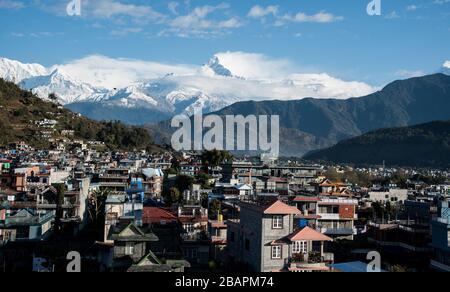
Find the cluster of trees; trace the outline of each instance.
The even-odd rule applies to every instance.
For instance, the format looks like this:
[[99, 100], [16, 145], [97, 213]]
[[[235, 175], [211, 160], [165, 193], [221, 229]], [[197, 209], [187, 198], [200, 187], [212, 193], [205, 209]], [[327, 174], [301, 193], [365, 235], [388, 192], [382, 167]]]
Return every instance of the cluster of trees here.
[[376, 178], [370, 175], [371, 174], [355, 171], [349, 171], [339, 172], [334, 168], [329, 168], [324, 174], [327, 178], [333, 181], [348, 182], [349, 182], [362, 187], [368, 187], [372, 185], [375, 179]]
[[[204, 167], [203, 171], [194, 177], [186, 175], [179, 174], [179, 165], [178, 161], [173, 161], [173, 168], [165, 171], [166, 178], [169, 175], [175, 175], [176, 177], [174, 183], [169, 185], [165, 185], [163, 189], [163, 196], [168, 204], [173, 204], [182, 202], [183, 199], [182, 194], [185, 190], [189, 190], [193, 183], [201, 185], [203, 189], [208, 189], [212, 187], [210, 184], [211, 177], [209, 173], [211, 168], [219, 165], [225, 161], [232, 159], [232, 155], [226, 151], [216, 150], [206, 151], [206, 150], [202, 152], [201, 157], [202, 163]], [[207, 205], [207, 197], [205, 200]]]
[[227, 161], [232, 159], [232, 155], [227, 151], [213, 149], [215, 150], [207, 151], [203, 151], [201, 156], [202, 164], [204, 165], [206, 174], [207, 173], [209, 173], [210, 169], [214, 167], [218, 166], [225, 161]]
[[370, 187], [373, 185], [380, 185], [385, 186], [391, 184], [395, 184], [401, 188], [408, 188], [408, 180], [413, 181], [420, 181], [425, 183], [429, 185], [444, 184], [448, 179], [442, 176], [438, 177], [427, 176], [419, 174], [412, 176], [407, 175], [404, 171], [400, 170], [387, 177], [375, 176], [368, 173], [352, 170], [347, 170], [342, 172], [338, 172], [335, 168], [331, 167], [323, 174], [328, 178], [333, 181], [349, 182], [353, 184], [357, 185], [361, 187]]

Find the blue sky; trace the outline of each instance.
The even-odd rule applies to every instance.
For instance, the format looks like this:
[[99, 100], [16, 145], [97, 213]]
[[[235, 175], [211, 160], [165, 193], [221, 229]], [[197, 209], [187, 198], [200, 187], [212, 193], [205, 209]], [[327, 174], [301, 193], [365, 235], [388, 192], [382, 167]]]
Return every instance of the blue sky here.
[[285, 0], [281, 1], [253, 0], [238, 1], [234, 0], [215, 1], [193, 0], [189, 1], [117, 0], [82, 0], [82, 16], [67, 16], [66, 6], [71, 0], [0, 0], [0, 56], [27, 62], [36, 62], [47, 66], [64, 63], [90, 55], [98, 54], [114, 58], [129, 58], [175, 64], [202, 64], [217, 52], [236, 51], [262, 54], [275, 59], [287, 59], [295, 65], [299, 72], [325, 72], [343, 79], [362, 81], [377, 86], [393, 80], [437, 71], [446, 60], [450, 60], [450, 0], [382, 0], [382, 16], [369, 16], [366, 12], [366, 7], [370, 0]]

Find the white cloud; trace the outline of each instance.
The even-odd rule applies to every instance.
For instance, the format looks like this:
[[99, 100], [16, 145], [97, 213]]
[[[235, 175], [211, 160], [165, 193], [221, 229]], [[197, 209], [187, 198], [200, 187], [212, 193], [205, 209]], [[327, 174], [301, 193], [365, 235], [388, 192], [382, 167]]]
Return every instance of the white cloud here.
[[279, 7], [277, 6], [271, 5], [266, 7], [262, 7], [262, 6], [257, 5], [252, 7], [247, 15], [248, 17], [255, 18], [260, 18], [265, 17], [269, 15], [271, 15], [275, 16], [278, 12]]
[[404, 70], [404, 69], [396, 72], [395, 75], [402, 78], [409, 78], [423, 76], [426, 74], [421, 70]]
[[391, 12], [384, 17], [387, 19], [395, 19], [400, 17], [397, 13], [396, 11], [393, 11]]
[[23, 2], [11, 0], [0, 0], [0, 9], [21, 9], [25, 7], [25, 5]]
[[406, 7], [407, 12], [408, 11], [416, 11], [419, 7], [416, 5], [413, 4]]
[[177, 10], [179, 6], [179, 3], [177, 2], [169, 2], [168, 5], [168, 9], [172, 14], [177, 15], [178, 15], [178, 11]]
[[450, 3], [450, 0], [436, 0], [432, 3], [441, 5], [446, 3]]
[[446, 68], [450, 69], [450, 59], [449, 61], [445, 61], [443, 65], [444, 68]]
[[286, 13], [281, 16], [279, 6], [275, 6], [273, 5], [265, 7], [258, 5], [251, 8], [246, 17], [265, 20], [266, 16], [272, 16], [275, 18], [274, 25], [277, 26], [282, 26], [289, 22], [300, 22], [327, 23], [339, 21], [345, 19], [341, 16], [337, 16], [331, 13], [323, 11], [313, 14], [309, 15], [303, 12], [299, 12], [295, 14], [290, 13]]
[[187, 65], [175, 65], [131, 59], [115, 59], [99, 55], [93, 55], [81, 59], [75, 60], [65, 64], [55, 66], [61, 69], [77, 79], [90, 84], [94, 86], [108, 88], [119, 88], [128, 86], [131, 84], [139, 81], [161, 77], [168, 74], [178, 74], [176, 75], [192, 74], [197, 69], [193, 66]]
[[223, 66], [228, 69], [236, 76], [252, 79], [259, 79], [278, 78], [295, 72], [295, 66], [290, 61], [283, 59], [273, 59], [261, 54], [241, 52], [222, 52], [215, 55]]
[[51, 32], [45, 31], [41, 31], [43, 32], [32, 32], [28, 33], [18, 32], [12, 32], [10, 35], [14, 37], [21, 37], [19, 38], [26, 37], [38, 38], [51, 37], [55, 37], [60, 36], [65, 34], [63, 33]]
[[110, 34], [113, 36], [125, 36], [129, 34], [134, 34], [142, 32], [142, 28], [120, 28], [122, 29], [112, 30]]
[[82, 4], [87, 7], [81, 11], [89, 16], [97, 18], [110, 18], [116, 16], [126, 16], [141, 20], [144, 19], [155, 21], [163, 19], [166, 16], [154, 10], [151, 6], [143, 5], [125, 4], [121, 2], [113, 0], [90, 0]]
[[[325, 73], [316, 73], [300, 74], [300, 69], [287, 59], [273, 59], [261, 54], [241, 52], [223, 52], [215, 55], [222, 66], [229, 70], [234, 75], [242, 78], [225, 77], [209, 73], [205, 66], [180, 64], [167, 64], [129, 59], [115, 59], [97, 55], [90, 56], [61, 65], [53, 66], [60, 68], [68, 74], [79, 80], [97, 87], [111, 88], [122, 88], [141, 81], [146, 81], [176, 90], [202, 92], [216, 98], [224, 98], [224, 100], [246, 100], [253, 99], [257, 100], [276, 99], [286, 100], [291, 99], [300, 99], [305, 97], [328, 98], [345, 98], [364, 95], [374, 92], [375, 88], [365, 83], [353, 81], [345, 81]], [[157, 92], [161, 89], [152, 87], [152, 91]]]
[[278, 17], [277, 21], [275, 23], [276, 26], [280, 26], [284, 25], [289, 22], [296, 22], [301, 23], [305, 22], [316, 23], [329, 23], [341, 21], [345, 18], [344, 17], [335, 15], [327, 12], [322, 11], [315, 14], [309, 15], [302, 12], [300, 12], [294, 15], [290, 14], [286, 14], [280, 17]]
[[234, 17], [224, 21], [220, 21], [218, 24], [218, 27], [221, 28], [238, 28], [244, 25], [238, 18]]
[[160, 33], [160, 36], [176, 35], [182, 37], [190, 37], [192, 36], [201, 37], [219, 35], [224, 33], [228, 30], [237, 28], [242, 26], [244, 24], [236, 17], [229, 17], [220, 19], [209, 17], [212, 14], [218, 12], [226, 13], [230, 7], [228, 3], [222, 3], [215, 6], [208, 5], [196, 7], [186, 14], [180, 15], [169, 21], [167, 24], [170, 27], [165, 29]]

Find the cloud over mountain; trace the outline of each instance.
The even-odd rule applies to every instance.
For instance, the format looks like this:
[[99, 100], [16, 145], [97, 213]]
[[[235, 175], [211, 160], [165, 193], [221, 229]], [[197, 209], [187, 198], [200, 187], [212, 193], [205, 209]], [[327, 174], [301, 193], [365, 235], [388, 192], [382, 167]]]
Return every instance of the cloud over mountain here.
[[[89, 56], [60, 65], [55, 65], [48, 69], [38, 65], [28, 65], [4, 59], [0, 75], [18, 83], [24, 88], [32, 90], [45, 100], [50, 93], [55, 93], [59, 102], [65, 105], [71, 105], [75, 103], [83, 103], [83, 107], [76, 107], [82, 114], [87, 110], [95, 115], [92, 109], [100, 105], [110, 107], [108, 115], [128, 109], [152, 110], [151, 119], [159, 119], [153, 112], [154, 110], [164, 114], [161, 118], [181, 113], [192, 114], [195, 109], [202, 108], [204, 112], [215, 111], [238, 101], [253, 100], [291, 100], [309, 97], [320, 98], [335, 98], [342, 99], [369, 94], [375, 91], [374, 87], [363, 82], [343, 80], [325, 73], [297, 73], [303, 70], [288, 60], [271, 58], [262, 54], [239, 52], [223, 52], [215, 54], [205, 65], [179, 64], [171, 64], [130, 59], [116, 59], [98, 55]], [[96, 118], [105, 118], [90, 116]]]

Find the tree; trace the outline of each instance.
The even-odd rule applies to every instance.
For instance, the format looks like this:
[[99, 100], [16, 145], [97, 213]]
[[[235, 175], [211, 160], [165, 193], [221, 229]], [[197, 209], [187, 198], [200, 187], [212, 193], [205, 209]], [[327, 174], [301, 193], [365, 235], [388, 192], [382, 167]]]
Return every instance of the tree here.
[[103, 189], [105, 190], [96, 190], [91, 193], [88, 198], [88, 211], [90, 218], [93, 223], [97, 225], [100, 221], [100, 219], [104, 217], [105, 215], [105, 208], [106, 200], [110, 193], [111, 192], [107, 189]]
[[384, 215], [385, 211], [384, 205], [379, 202], [373, 202], [372, 205], [372, 207], [375, 219], [381, 218], [383, 220]]
[[64, 198], [66, 190], [66, 188], [64, 184], [60, 183], [61, 184], [52, 184], [56, 191], [56, 204], [57, 208], [56, 208], [55, 229], [56, 233], [59, 233], [61, 230], [61, 219], [63, 216], [63, 210], [62, 206], [64, 202]]
[[180, 175], [176, 177], [175, 181], [175, 185], [177, 189], [181, 192], [184, 192], [185, 190], [189, 190], [191, 186], [194, 181], [194, 178], [190, 176], [186, 175]]
[[213, 149], [215, 150], [207, 151], [203, 151], [201, 157], [202, 163], [206, 168], [206, 172], [209, 173], [210, 169], [210, 168], [218, 166], [225, 161], [231, 160], [233, 156], [228, 152], [223, 150], [219, 150]]
[[170, 204], [179, 203], [183, 200], [181, 193], [176, 187], [171, 187], [169, 193], [169, 200]]
[[221, 211], [221, 202], [219, 200], [215, 200], [211, 202], [209, 208], [210, 215], [214, 218], [214, 216], [217, 216]]
[[212, 177], [209, 175], [205, 173], [199, 173], [196, 178], [197, 182], [201, 185], [203, 189], [206, 189], [211, 187], [209, 183], [209, 181]]
[[333, 167], [332, 167], [328, 169], [324, 174], [326, 178], [332, 181], [341, 181], [343, 177], [342, 176], [342, 175], [338, 173], [336, 169]]

